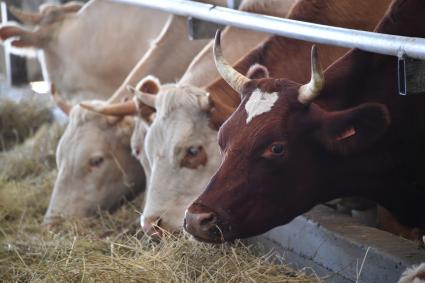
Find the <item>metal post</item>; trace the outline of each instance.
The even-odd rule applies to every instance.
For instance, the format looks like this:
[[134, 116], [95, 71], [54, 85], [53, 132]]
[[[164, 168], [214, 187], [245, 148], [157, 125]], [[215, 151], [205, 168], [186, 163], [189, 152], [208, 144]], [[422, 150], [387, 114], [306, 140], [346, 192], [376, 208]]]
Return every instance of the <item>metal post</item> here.
[[108, 0], [111, 1], [141, 6], [160, 10], [171, 13], [177, 14], [181, 16], [192, 17], [225, 25], [227, 25], [275, 34], [281, 36], [312, 42], [350, 48], [356, 48], [370, 52], [401, 57], [402, 56], [425, 60], [425, 39], [382, 34], [321, 25], [244, 12], [197, 2], [182, 0]]
[[[5, 66], [4, 71], [5, 69], [6, 82], [8, 86], [11, 86], [12, 82], [11, 59], [10, 61], [11, 55], [9, 51], [10, 49], [10, 42], [5, 41], [7, 42], [3, 43], [4, 49], [4, 60]], [[8, 14], [7, 7], [5, 2], [0, 2], [1, 12], [1, 20], [2, 24], [5, 24], [8, 20]]]

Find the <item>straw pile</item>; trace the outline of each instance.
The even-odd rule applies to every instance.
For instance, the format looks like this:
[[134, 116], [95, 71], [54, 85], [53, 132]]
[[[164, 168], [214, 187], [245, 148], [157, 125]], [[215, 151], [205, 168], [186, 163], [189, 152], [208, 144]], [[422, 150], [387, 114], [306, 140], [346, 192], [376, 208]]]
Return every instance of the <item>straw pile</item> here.
[[59, 227], [49, 231], [40, 224], [47, 205], [56, 175], [54, 161], [55, 147], [62, 130], [58, 125], [41, 126], [35, 135], [24, 143], [11, 150], [0, 154], [0, 236], [0, 279], [6, 282], [97, 282], [101, 281], [108, 282], [321, 282], [317, 277], [311, 278], [302, 273], [295, 272], [284, 265], [280, 264], [281, 258], [272, 252], [267, 252], [259, 247], [247, 246], [240, 242], [216, 246], [195, 242], [187, 236], [178, 236], [168, 235], [159, 243], [155, 243], [144, 237], [140, 231], [130, 232], [125, 229], [138, 216], [141, 199], [127, 204], [112, 215], [103, 212], [98, 218], [84, 220], [72, 220], [61, 223]]
[[52, 121], [51, 107], [48, 96], [32, 95], [26, 95], [19, 103], [0, 95], [0, 151], [9, 149], [16, 144], [22, 143], [28, 137], [35, 133], [38, 128], [44, 123]]

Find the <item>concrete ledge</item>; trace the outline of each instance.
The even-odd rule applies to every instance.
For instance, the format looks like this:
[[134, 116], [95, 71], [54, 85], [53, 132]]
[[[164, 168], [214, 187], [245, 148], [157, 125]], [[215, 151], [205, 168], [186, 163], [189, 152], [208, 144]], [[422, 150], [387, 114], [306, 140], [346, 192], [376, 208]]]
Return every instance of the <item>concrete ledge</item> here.
[[[308, 213], [295, 219], [289, 224], [274, 229], [261, 236], [256, 238], [268, 247], [272, 246], [282, 253], [287, 261], [292, 263], [297, 268], [310, 267], [316, 271], [320, 276], [327, 275], [330, 282], [397, 282], [402, 272], [408, 267], [425, 261], [425, 250], [419, 247], [419, 245], [413, 242], [374, 228], [364, 226], [351, 217], [336, 213], [333, 209], [323, 206], [317, 206]], [[363, 269], [360, 268], [364, 259]]]

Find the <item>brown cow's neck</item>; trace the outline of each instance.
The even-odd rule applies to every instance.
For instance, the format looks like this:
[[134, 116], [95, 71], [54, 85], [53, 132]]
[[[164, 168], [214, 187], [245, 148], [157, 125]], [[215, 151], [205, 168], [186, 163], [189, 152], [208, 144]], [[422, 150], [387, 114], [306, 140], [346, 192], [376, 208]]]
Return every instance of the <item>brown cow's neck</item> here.
[[[326, 1], [312, 0], [306, 1], [299, 1], [291, 10], [288, 18], [298, 20], [328, 25], [365, 30], [372, 30], [383, 14], [388, 6], [390, 0], [382, 0], [374, 1], [372, 5], [369, 0], [330, 0]], [[298, 82], [306, 82], [310, 76], [310, 67], [309, 62], [311, 43], [275, 36], [273, 36], [251, 52], [234, 66], [238, 71], [244, 74], [248, 71], [249, 67], [256, 63], [264, 65], [269, 69], [271, 77], [286, 78]], [[207, 87], [217, 111], [211, 115], [211, 123], [215, 128], [219, 128], [224, 121], [228, 118], [238, 105], [240, 101], [239, 95], [229, 87], [224, 80], [220, 79]], [[322, 64], [326, 67], [339, 57], [347, 50], [345, 49], [327, 46], [320, 46], [319, 50]], [[299, 64], [304, 61], [307, 64]]]
[[[405, 176], [404, 172], [400, 172], [387, 155], [373, 150], [358, 157], [348, 158], [344, 158], [338, 166], [333, 166], [332, 170], [320, 173], [321, 175], [320, 179], [322, 183], [319, 185], [320, 189], [315, 197], [315, 201], [325, 202], [336, 198], [357, 196], [376, 201], [381, 205], [393, 213], [401, 223], [408, 226], [425, 228], [425, 218], [416, 217], [412, 218], [415, 215], [421, 215], [423, 204], [425, 197], [425, 187], [418, 182]], [[423, 222], [418, 223], [418, 219]]]
[[[417, 100], [420, 101], [420, 98], [411, 96], [406, 98], [398, 96], [397, 73], [397, 58], [390, 56], [386, 56], [365, 52], [358, 50], [352, 50], [329, 67], [325, 74], [325, 78], [327, 82], [333, 82], [327, 85], [317, 101], [321, 106], [335, 110], [354, 106], [366, 101], [377, 101], [385, 103], [390, 107], [400, 108], [400, 105], [409, 104], [409, 106], [418, 105]], [[394, 9], [391, 10], [376, 28], [376, 32], [390, 34], [417, 37], [425, 37], [425, 26], [421, 17], [425, 8], [425, 1], [412, 1], [401, 0], [393, 2]]]
[[[334, 184], [344, 184], [344, 191], [335, 186], [330, 191], [330, 195], [334, 196], [338, 192], [342, 192], [365, 197], [375, 200], [394, 213], [401, 222], [406, 225], [412, 225], [412, 220], [418, 221], [421, 207], [425, 198], [425, 178], [423, 177], [425, 154], [423, 150], [423, 142], [425, 138], [425, 114], [423, 110], [425, 106], [425, 98], [424, 94], [405, 96], [398, 95], [397, 76], [397, 58], [353, 50], [330, 67], [325, 73], [326, 81], [325, 88], [317, 102], [323, 107], [329, 110], [337, 110], [355, 106], [365, 102], [378, 102], [386, 105], [390, 112], [391, 124], [385, 135], [381, 138], [381, 142], [374, 145], [366, 156], [351, 159], [347, 158], [344, 163], [349, 165], [344, 167], [345, 173], [334, 174]], [[399, 0], [394, 3], [395, 9], [383, 19], [377, 29], [378, 32], [417, 37], [425, 37], [425, 27], [422, 23], [422, 15], [425, 10], [425, 1], [419, 0]], [[425, 218], [422, 223], [415, 223], [425, 228]]]

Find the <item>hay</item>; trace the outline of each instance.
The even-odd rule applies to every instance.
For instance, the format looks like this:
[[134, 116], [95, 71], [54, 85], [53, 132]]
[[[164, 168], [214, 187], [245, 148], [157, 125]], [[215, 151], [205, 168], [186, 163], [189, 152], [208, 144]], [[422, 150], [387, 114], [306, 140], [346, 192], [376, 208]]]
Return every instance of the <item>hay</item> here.
[[18, 103], [6, 97], [0, 96], [0, 151], [6, 150], [11, 148], [16, 144], [22, 143], [25, 139], [35, 133], [36, 130], [44, 123], [52, 121], [51, 106], [50, 101], [48, 96], [30, 95], [23, 98]]
[[[160, 244], [152, 242], [139, 232], [135, 234], [120, 233], [120, 228], [126, 225], [135, 214], [135, 208], [129, 203], [115, 215], [103, 214], [101, 218], [83, 221], [72, 221], [61, 223], [61, 233], [49, 232], [40, 227], [42, 212], [38, 206], [25, 208], [20, 217], [14, 217], [13, 221], [2, 218], [0, 222], [0, 274], [3, 280], [12, 282], [23, 281], [74, 282], [96, 282], [100, 281], [113, 282], [319, 282], [319, 279], [310, 278], [303, 274], [294, 272], [282, 264], [272, 262], [281, 259], [275, 253], [268, 253], [259, 257], [257, 247], [247, 246], [240, 242], [216, 246], [191, 241], [188, 236], [177, 236], [167, 235]], [[109, 237], [100, 237], [100, 235], [109, 235]]]
[[11, 180], [16, 180], [25, 178], [29, 176], [39, 176], [39, 175], [50, 171], [55, 168], [55, 154], [57, 145], [64, 130], [59, 124], [55, 123], [56, 124], [45, 124], [37, 131], [35, 135], [28, 139], [22, 145], [16, 145], [13, 149], [4, 152], [0, 152], [0, 168], [2, 168], [0, 175], [0, 179]]
[[136, 282], [321, 282], [317, 277], [311, 278], [302, 273], [295, 272], [282, 264], [279, 256], [258, 246], [248, 246], [239, 241], [233, 244], [214, 246], [194, 241], [185, 235], [166, 235], [161, 243], [155, 243], [144, 237], [140, 231], [130, 232], [124, 230], [138, 216], [141, 199], [128, 203], [113, 215], [103, 212], [99, 218], [65, 221], [53, 231], [45, 229], [41, 224], [43, 216], [46, 210], [56, 174], [54, 163], [55, 148], [62, 129], [56, 125], [46, 126], [40, 128], [35, 136], [12, 150], [0, 154], [0, 166], [3, 170], [0, 174], [0, 279], [5, 282]]

